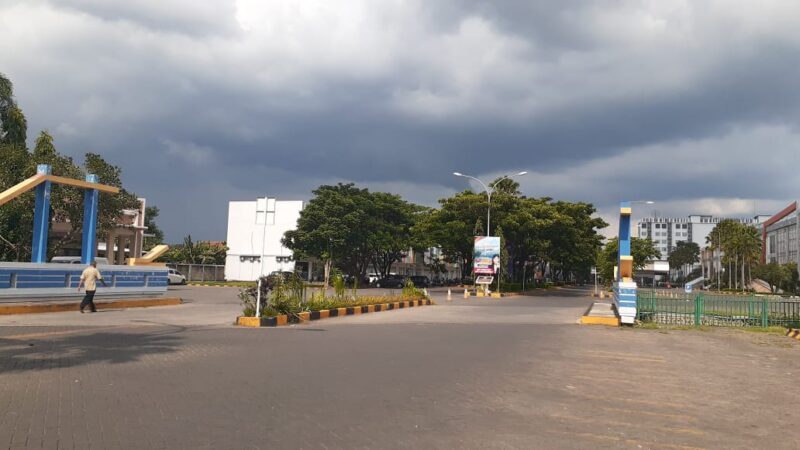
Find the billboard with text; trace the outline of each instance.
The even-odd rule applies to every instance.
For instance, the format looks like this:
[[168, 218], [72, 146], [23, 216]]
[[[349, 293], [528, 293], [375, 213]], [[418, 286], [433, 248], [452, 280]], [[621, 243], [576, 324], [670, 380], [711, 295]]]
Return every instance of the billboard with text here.
[[478, 236], [474, 238], [473, 263], [473, 270], [476, 275], [495, 275], [500, 264], [500, 237]]

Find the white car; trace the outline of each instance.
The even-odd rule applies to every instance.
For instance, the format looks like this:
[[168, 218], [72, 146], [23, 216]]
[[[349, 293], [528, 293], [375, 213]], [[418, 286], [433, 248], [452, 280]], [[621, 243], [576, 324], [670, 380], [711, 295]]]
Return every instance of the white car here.
[[185, 285], [187, 281], [185, 276], [176, 270], [171, 268], [168, 271], [168, 284], [172, 285], [173, 284], [178, 284]]

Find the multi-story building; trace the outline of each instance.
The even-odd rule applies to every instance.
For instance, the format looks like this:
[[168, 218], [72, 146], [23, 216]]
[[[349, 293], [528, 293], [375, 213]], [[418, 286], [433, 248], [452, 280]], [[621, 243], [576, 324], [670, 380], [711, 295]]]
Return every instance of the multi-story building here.
[[800, 267], [800, 254], [798, 254], [798, 206], [797, 202], [793, 202], [774, 216], [765, 222], [762, 232], [762, 263], [774, 263], [785, 264], [791, 262], [796, 262]]
[[695, 243], [701, 248], [706, 247], [706, 239], [717, 224], [724, 220], [733, 220], [747, 225], [760, 226], [771, 216], [761, 215], [750, 218], [722, 218], [709, 215], [691, 215], [686, 218], [646, 217], [639, 221], [637, 225], [637, 231], [634, 235], [640, 238], [653, 240], [662, 256], [662, 260], [666, 260], [671, 252], [681, 241]]

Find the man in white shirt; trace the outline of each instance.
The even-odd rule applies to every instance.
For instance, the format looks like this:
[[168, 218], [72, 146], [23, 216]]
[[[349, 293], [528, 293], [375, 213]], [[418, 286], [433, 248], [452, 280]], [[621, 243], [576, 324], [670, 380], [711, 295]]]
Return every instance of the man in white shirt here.
[[94, 296], [96, 292], [96, 282], [99, 280], [105, 288], [107, 286], [99, 271], [96, 267], [96, 261], [92, 261], [91, 265], [83, 271], [79, 282], [78, 291], [80, 292], [81, 288], [85, 285], [86, 289], [86, 293], [80, 305], [80, 312], [84, 314], [84, 307], [89, 306], [92, 313], [96, 312], [96, 307], [93, 301]]

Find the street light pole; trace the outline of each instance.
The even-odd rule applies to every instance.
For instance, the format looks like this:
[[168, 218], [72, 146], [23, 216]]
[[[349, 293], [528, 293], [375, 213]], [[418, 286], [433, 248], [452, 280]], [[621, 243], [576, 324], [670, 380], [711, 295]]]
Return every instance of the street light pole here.
[[[462, 174], [458, 172], [454, 172], [453, 175], [460, 177], [468, 178], [477, 181], [484, 189], [487, 195], [487, 214], [486, 237], [490, 237], [490, 226], [491, 198], [495, 187], [502, 181], [506, 179], [510, 179], [516, 176], [521, 176], [527, 174], [527, 171], [522, 171], [512, 175], [505, 175], [497, 180], [491, 190], [484, 182], [477, 178], [472, 176]], [[498, 266], [497, 271], [498, 295], [500, 291], [500, 269]]]

